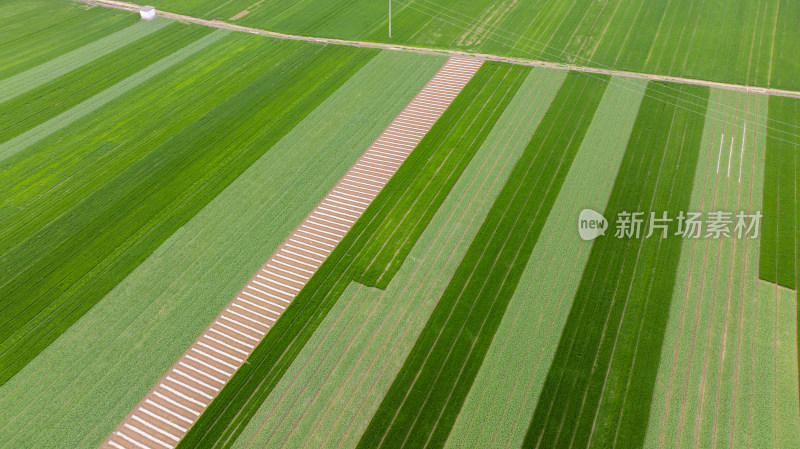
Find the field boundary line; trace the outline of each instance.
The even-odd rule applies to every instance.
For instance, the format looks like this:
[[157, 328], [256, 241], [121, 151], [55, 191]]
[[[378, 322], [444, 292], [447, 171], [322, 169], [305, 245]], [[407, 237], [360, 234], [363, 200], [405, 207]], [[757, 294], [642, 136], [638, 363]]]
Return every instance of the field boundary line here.
[[[616, 76], [694, 85], [759, 94], [800, 98], [800, 91], [760, 87], [698, 79], [601, 68], [516, 57], [508, 57], [490, 54], [396, 44], [296, 35], [237, 25], [218, 20], [208, 20], [181, 14], [158, 10], [159, 16], [174, 20], [275, 38], [326, 44], [352, 46], [385, 50], [404, 51], [426, 54], [434, 54], [465, 58], [477, 59], [483, 61], [494, 61], [520, 65]], [[88, 4], [137, 12], [141, 6], [134, 3], [112, 0], [78, 0]]]
[[[102, 444], [102, 448], [136, 447], [147, 448], [171, 448], [179, 442], [248, 357], [273, 325], [365, 210], [364, 204], [370, 204], [408, 156], [428, 132], [482, 65], [482, 60], [450, 58], [394, 119], [238, 293]], [[376, 161], [375, 156], [391, 159], [391, 163]], [[343, 189], [352, 193], [348, 196], [339, 195]], [[283, 259], [279, 264], [274, 263], [276, 258]], [[359, 186], [355, 191], [346, 186]]]

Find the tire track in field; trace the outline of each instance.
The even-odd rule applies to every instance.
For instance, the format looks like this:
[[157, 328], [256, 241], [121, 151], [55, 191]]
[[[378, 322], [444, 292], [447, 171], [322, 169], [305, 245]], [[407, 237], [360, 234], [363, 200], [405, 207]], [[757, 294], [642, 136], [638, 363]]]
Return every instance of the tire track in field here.
[[134, 447], [174, 447], [248, 356], [300, 290], [377, 194], [481, 65], [480, 61], [451, 58], [395, 119], [300, 225], [176, 363], [123, 421], [101, 447], [105, 448]]
[[[655, 33], [652, 41], [646, 58], [643, 63], [643, 67], [646, 67], [650, 60], [653, 51], [657, 45], [660, 34], [665, 21], [670, 10], [670, 5], [672, 4], [672, 0], [667, 0], [667, 3], [665, 7]], [[672, 27], [668, 30], [668, 34], [672, 31]], [[662, 57], [664, 52], [661, 52]]]

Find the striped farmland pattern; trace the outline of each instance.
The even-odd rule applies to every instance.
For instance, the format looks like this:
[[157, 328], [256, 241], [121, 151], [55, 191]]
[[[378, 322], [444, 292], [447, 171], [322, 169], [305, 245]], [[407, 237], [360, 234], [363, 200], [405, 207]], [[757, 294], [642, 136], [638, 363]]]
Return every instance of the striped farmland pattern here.
[[473, 59], [451, 58], [392, 122], [236, 296], [102, 444], [101, 448], [171, 448], [175, 446], [252, 351], [404, 161], [480, 67], [483, 62]]

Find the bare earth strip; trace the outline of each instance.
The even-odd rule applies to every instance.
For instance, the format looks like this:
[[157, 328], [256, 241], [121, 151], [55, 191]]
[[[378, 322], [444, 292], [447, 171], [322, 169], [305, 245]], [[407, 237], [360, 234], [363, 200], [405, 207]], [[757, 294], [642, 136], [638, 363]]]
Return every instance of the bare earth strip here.
[[226, 307], [116, 429], [101, 448], [173, 448], [226, 383], [341, 239], [482, 64], [481, 61], [451, 58], [395, 119]]
[[[449, 55], [455, 57], [472, 58], [484, 61], [497, 61], [515, 64], [616, 76], [705, 86], [715, 88], [747, 92], [800, 98], [800, 92], [794, 91], [770, 88], [764, 88], [696, 79], [599, 68], [570, 64], [564, 64], [524, 58], [506, 57], [495, 55], [460, 51], [361, 41], [293, 35], [237, 25], [217, 20], [209, 20], [163, 11], [157, 11], [160, 16], [176, 20], [213, 27], [277, 38], [338, 45], [343, 45], [399, 51], [408, 51], [420, 53]], [[90, 4], [133, 11], [138, 11], [141, 5], [113, 0], [77, 0]]]

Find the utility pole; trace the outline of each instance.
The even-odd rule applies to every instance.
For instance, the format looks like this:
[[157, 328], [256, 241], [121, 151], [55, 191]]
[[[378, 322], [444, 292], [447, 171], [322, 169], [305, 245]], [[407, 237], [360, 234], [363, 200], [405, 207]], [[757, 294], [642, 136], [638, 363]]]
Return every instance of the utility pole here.
[[391, 16], [392, 18], [391, 11], [391, 0], [389, 0], [389, 36], [390, 40], [392, 36], [391, 27]]

